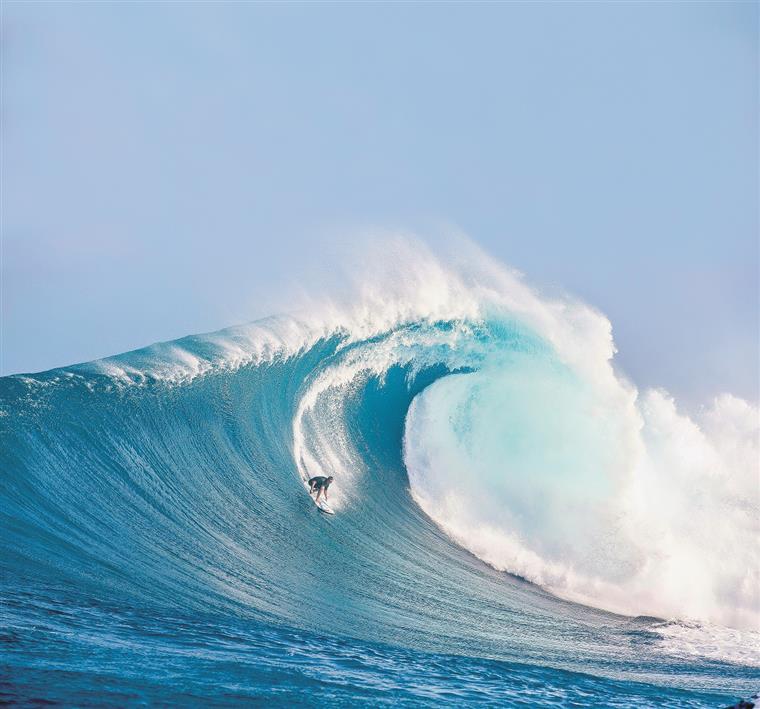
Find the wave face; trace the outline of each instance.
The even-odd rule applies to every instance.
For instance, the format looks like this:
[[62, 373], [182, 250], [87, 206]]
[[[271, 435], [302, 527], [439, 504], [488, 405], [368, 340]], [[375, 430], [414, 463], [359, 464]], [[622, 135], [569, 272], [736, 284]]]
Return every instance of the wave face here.
[[[2, 593], [9, 609], [4, 615], [16, 684], [28, 689], [42, 670], [30, 659], [39, 648], [13, 645], [44, 609], [67, 603], [80, 624], [65, 637], [102, 634], [103, 619], [82, 630], [82, 599], [101, 599], [116, 615], [129, 609], [148, 618], [183, 618], [182, 628], [237, 627], [238, 640], [268, 668], [276, 652], [287, 676], [294, 647], [352, 647], [376, 663], [343, 700], [370, 701], [365, 685], [414, 664], [435, 666], [441, 653], [476, 663], [463, 674], [504, 671], [503, 695], [467, 696], [455, 672], [436, 681], [454, 696], [503, 702], [544, 668], [536, 687], [580, 687], [579, 672], [605, 679], [588, 696], [608, 704], [626, 682], [632, 696], [654, 697], [639, 681], [658, 686], [659, 696], [714, 702], [755, 688], [758, 683], [758, 546], [758, 409], [726, 394], [692, 420], [662, 391], [639, 392], [615, 371], [610, 323], [598, 312], [570, 299], [543, 299], [519, 278], [467, 244], [458, 244], [456, 261], [435, 257], [419, 241], [385, 238], [382, 259], [370, 254], [366, 263], [393, 263], [384, 273], [353, 267], [349, 286], [338, 300], [318, 299], [295, 315], [166, 343], [96, 362], [0, 380], [0, 428], [4, 467], [0, 497]], [[330, 492], [336, 516], [320, 516], [307, 495], [304, 480], [322, 473], [336, 477]], [[135, 623], [134, 648], [153, 632]], [[264, 671], [257, 695], [271, 686], [272, 676]]]

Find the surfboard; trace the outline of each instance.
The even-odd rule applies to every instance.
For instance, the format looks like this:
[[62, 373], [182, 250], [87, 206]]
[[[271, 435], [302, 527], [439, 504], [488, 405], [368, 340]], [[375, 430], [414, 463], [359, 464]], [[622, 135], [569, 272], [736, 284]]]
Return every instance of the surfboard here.
[[322, 512], [326, 514], [331, 514], [329, 515], [336, 514], [324, 500], [320, 500], [319, 504], [315, 503], [318, 509]]

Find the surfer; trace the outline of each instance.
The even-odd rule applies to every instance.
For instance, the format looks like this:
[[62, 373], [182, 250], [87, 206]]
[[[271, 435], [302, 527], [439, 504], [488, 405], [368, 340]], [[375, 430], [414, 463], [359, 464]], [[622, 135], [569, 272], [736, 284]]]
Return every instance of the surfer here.
[[315, 503], [318, 504], [321, 496], [324, 495], [325, 502], [328, 498], [327, 491], [329, 485], [334, 481], [332, 476], [327, 477], [323, 476], [317, 476], [309, 479], [308, 483], [310, 488], [310, 495], [317, 491], [317, 495], [315, 499]]

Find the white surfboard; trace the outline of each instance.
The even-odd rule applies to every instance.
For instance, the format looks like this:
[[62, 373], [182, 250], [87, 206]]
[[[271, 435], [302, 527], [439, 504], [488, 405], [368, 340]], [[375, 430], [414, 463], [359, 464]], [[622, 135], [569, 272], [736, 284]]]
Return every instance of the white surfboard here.
[[322, 499], [319, 503], [315, 503], [318, 509], [322, 512], [328, 514], [336, 514], [330, 507], [326, 501]]

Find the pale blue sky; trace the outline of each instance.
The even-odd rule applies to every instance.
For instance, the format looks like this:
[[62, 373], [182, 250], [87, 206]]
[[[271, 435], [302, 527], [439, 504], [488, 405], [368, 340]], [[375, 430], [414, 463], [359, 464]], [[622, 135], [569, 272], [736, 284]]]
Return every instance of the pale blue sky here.
[[754, 3], [371, 4], [6, 3], [2, 7], [3, 373], [40, 370], [269, 315], [274, 303], [263, 295], [301, 271], [333, 230], [371, 225], [412, 227], [439, 222], [454, 224], [541, 287], [568, 289], [604, 311], [612, 319], [622, 365], [638, 384], [663, 386], [693, 402], [725, 389], [757, 400], [758, 374], [758, 5]]

